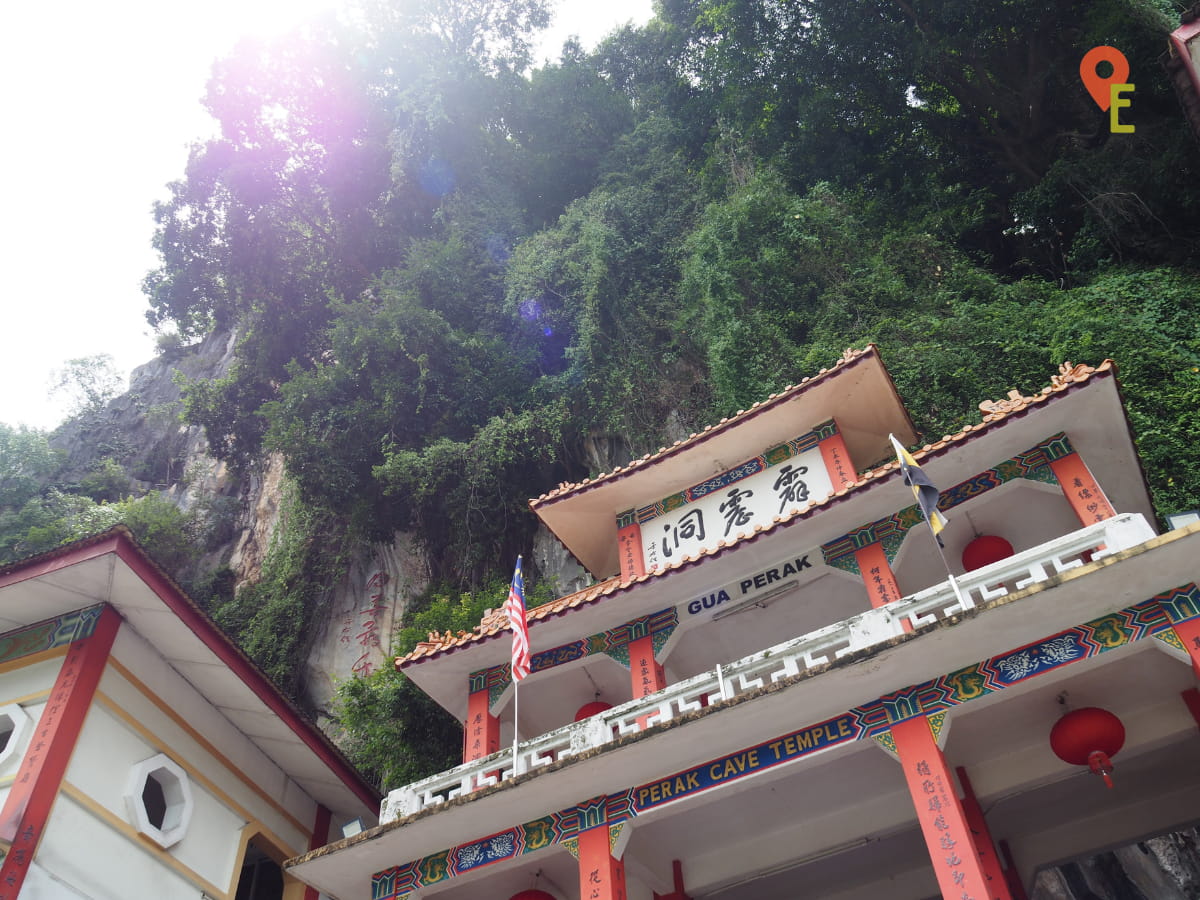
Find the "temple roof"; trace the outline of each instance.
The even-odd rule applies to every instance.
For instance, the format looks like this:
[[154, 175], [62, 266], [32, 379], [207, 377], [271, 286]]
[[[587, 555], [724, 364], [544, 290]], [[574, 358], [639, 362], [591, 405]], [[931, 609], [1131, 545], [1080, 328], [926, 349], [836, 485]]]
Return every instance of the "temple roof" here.
[[905, 445], [915, 442], [918, 436], [875, 344], [860, 351], [848, 349], [834, 365], [670, 446], [642, 457], [612, 471], [575, 484], [563, 484], [530, 502], [531, 509], [593, 577], [601, 580], [619, 571], [616, 516], [685, 489], [725, 472], [761, 452], [795, 438], [833, 419], [855, 465], [861, 467], [892, 454], [887, 435], [893, 432]]
[[[771, 524], [755, 526], [752, 531], [739, 533], [733, 540], [720, 543], [693, 556], [687, 556], [644, 575], [628, 578], [613, 576], [581, 590], [529, 610], [528, 619], [531, 629], [544, 621], [599, 602], [615, 594], [623, 593], [644, 582], [657, 581], [708, 558], [717, 556], [818, 512], [898, 475], [898, 462], [893, 459], [866, 472], [858, 473], [858, 479], [850, 486], [810, 503], [806, 508], [777, 516]], [[1115, 377], [1116, 367], [1112, 360], [1107, 359], [1096, 367], [1063, 363], [1049, 385], [1030, 397], [1013, 390], [1002, 400], [980, 402], [983, 419], [912, 452], [917, 462], [938, 457], [970, 439], [994, 428], [1008, 420], [1022, 416], [1047, 401], [1097, 377]], [[508, 619], [500, 609], [491, 612], [470, 632], [431, 634], [408, 654], [395, 660], [399, 670], [485, 641], [509, 632]], [[569, 492], [590, 484], [585, 482], [581, 485], [559, 487], [558, 491]]]
[[130, 628], [256, 747], [317, 802], [344, 820], [358, 816], [373, 819], [380, 799], [378, 791], [358, 772], [332, 740], [298, 708], [138, 544], [126, 526], [118, 525], [102, 533], [0, 567], [0, 631], [15, 630], [101, 601], [113, 606]]

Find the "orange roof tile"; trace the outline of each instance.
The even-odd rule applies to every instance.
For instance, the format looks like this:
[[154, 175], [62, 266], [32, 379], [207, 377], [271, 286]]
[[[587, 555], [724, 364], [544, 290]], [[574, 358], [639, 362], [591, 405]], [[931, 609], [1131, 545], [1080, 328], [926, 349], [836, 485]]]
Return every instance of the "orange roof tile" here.
[[764, 409], [787, 401], [794, 394], [811, 386], [813, 382], [831, 376], [842, 368], [865, 357], [878, 354], [878, 346], [869, 343], [862, 351], [848, 347], [830, 369], [820, 369], [817, 375], [803, 378], [799, 383], [787, 386], [777, 393], [770, 394], [765, 400], [756, 402], [748, 409], [739, 411], [734, 415], [676, 442], [670, 447], [661, 447], [655, 454], [648, 453], [624, 466], [618, 466], [611, 471], [576, 483], [562, 483], [554, 489], [529, 501], [529, 506], [534, 509], [542, 504], [559, 500], [580, 490], [592, 487], [607, 480], [620, 477], [634, 469], [651, 465], [665, 458], [678, 454], [689, 447], [735, 426], [745, 418], [756, 415]]
[[[627, 591], [640, 582], [666, 577], [679, 570], [690, 567], [705, 558], [717, 556], [736, 546], [753, 542], [760, 536], [792, 524], [853, 493], [883, 481], [899, 471], [895, 460], [861, 474], [858, 481], [800, 509], [776, 517], [770, 525], [757, 525], [750, 534], [741, 533], [732, 541], [723, 541], [693, 557], [688, 556], [647, 574], [625, 579], [618, 575], [530, 610], [527, 617], [531, 627], [540, 621], [614, 594]], [[1116, 365], [1110, 358], [1095, 367], [1063, 363], [1049, 385], [1033, 396], [1025, 396], [1014, 390], [1004, 400], [980, 402], [979, 408], [984, 414], [981, 423], [965, 426], [958, 432], [926, 445], [911, 454], [918, 460], [943, 454], [948, 447], [989, 429], [1002, 421], [1024, 412], [1075, 385], [1084, 383], [1097, 373], [1116, 373]], [[399, 669], [508, 632], [508, 620], [501, 608], [487, 615], [473, 631], [439, 636], [430, 633], [430, 641], [420, 642], [412, 652], [395, 660]]]

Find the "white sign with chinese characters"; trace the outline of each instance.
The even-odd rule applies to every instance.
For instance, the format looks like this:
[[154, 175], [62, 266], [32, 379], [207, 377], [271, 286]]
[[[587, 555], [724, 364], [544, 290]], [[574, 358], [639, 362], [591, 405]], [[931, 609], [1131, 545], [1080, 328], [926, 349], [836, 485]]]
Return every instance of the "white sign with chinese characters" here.
[[777, 517], [787, 515], [829, 495], [833, 489], [820, 449], [815, 447], [774, 465], [765, 465], [759, 457], [663, 501], [663, 505], [673, 507], [650, 518], [639, 517], [646, 570], [668, 567], [686, 556], [693, 557], [721, 542], [730, 543], [740, 535], [752, 534], [756, 526], [767, 527]]

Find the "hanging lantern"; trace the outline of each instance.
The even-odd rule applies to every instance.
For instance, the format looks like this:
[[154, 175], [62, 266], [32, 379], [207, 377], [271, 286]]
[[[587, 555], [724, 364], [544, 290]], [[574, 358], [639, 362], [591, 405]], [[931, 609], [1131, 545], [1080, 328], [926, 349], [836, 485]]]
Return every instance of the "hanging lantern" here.
[[1014, 549], [1011, 543], [1002, 537], [991, 535], [980, 535], [967, 544], [962, 553], [962, 564], [965, 571], [969, 572], [1014, 555]]
[[1072, 711], [1063, 716], [1053, 727], [1050, 734], [1051, 747], [1057, 756], [1069, 765], [1087, 765], [1092, 772], [1101, 776], [1110, 789], [1112, 785], [1111, 775], [1114, 767], [1111, 758], [1123, 747], [1125, 740], [1125, 729], [1122, 722], [1115, 714], [1097, 707], [1088, 707]]
[[553, 896], [547, 892], [535, 889], [531, 889], [522, 891], [512, 896], [509, 900], [557, 900]]
[[574, 721], [578, 722], [603, 712], [612, 708], [612, 704], [607, 703], [603, 701], [597, 700], [588, 703], [580, 707], [577, 711], [574, 717]]

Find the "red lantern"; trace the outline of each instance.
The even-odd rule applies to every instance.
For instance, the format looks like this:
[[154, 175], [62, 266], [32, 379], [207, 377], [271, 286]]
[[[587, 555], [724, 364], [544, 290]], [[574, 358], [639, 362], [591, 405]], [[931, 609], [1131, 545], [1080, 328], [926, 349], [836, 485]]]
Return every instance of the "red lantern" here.
[[531, 889], [522, 891], [512, 896], [511, 900], [555, 900], [554, 896], [546, 892], [535, 889]]
[[580, 707], [575, 714], [574, 721], [578, 722], [591, 717], [612, 708], [612, 704], [607, 703], [603, 701], [596, 700], [588, 703]]
[[962, 564], [965, 571], [970, 572], [1013, 555], [1014, 549], [1010, 542], [1001, 537], [992, 535], [983, 535], [975, 538], [964, 548], [962, 555]]
[[1111, 758], [1123, 747], [1125, 740], [1125, 729], [1120, 719], [1109, 711], [1094, 707], [1086, 707], [1067, 713], [1054, 726], [1050, 735], [1051, 747], [1056, 755], [1065, 762], [1072, 765], [1087, 765], [1093, 773], [1101, 775], [1108, 787], [1112, 787], [1111, 775], [1113, 770]]

